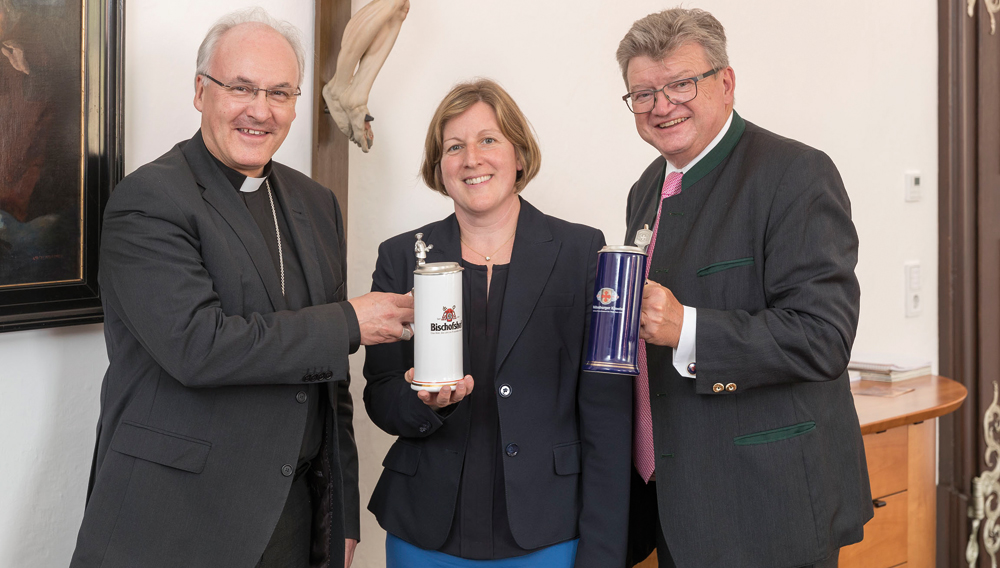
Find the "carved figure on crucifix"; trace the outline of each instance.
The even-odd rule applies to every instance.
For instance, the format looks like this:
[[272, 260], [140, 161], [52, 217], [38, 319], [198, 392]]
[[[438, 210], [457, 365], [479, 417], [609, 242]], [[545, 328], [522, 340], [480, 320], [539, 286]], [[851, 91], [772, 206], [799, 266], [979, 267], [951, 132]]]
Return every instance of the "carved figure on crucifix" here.
[[370, 123], [373, 119], [367, 108], [369, 93], [377, 75], [392, 48], [408, 12], [410, 0], [372, 0], [358, 11], [349, 21], [344, 32], [334, 77], [323, 87], [322, 93], [331, 115], [341, 131], [365, 152], [370, 149], [374, 138]]

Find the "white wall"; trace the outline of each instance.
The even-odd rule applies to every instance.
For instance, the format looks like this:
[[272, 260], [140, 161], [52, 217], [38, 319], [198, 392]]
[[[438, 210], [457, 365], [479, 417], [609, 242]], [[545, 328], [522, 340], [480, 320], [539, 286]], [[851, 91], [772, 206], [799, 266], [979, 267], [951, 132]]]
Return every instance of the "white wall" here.
[[108, 363], [100, 324], [52, 330], [29, 331], [0, 334], [0, 498], [0, 567], [66, 567], [72, 551], [83, 510], [91, 459], [93, 454], [101, 380]]
[[168, 2], [127, 2], [126, 35], [126, 107], [125, 111], [126, 143], [126, 173], [157, 158], [178, 142], [190, 138], [199, 128], [201, 116], [193, 106], [195, 70], [197, 49], [209, 27], [222, 15], [248, 6], [259, 5], [275, 17], [289, 21], [300, 29], [307, 57], [305, 65], [306, 79], [302, 84], [302, 99], [296, 108], [297, 116], [283, 145], [275, 156], [276, 160], [307, 173], [311, 171], [312, 99], [313, 36], [315, 23], [313, 2], [309, 0], [260, 0], [253, 2], [242, 0], [172, 0]]
[[[861, 241], [862, 314], [856, 349], [912, 352], [937, 359], [937, 259], [936, 6], [932, 0], [845, 1], [832, 8], [819, 2], [703, 0], [686, 4], [711, 10], [728, 28], [731, 60], [737, 75], [737, 109], [747, 120], [827, 151], [840, 168], [852, 200]], [[479, 75], [494, 77], [510, 91], [537, 130], [544, 156], [541, 173], [523, 195], [545, 212], [602, 228], [610, 242], [622, 242], [626, 190], [656, 153], [639, 139], [620, 95], [625, 91], [613, 56], [618, 42], [633, 20], [673, 4], [646, 0], [612, 3], [598, 0], [475, 2], [464, 0], [414, 1], [396, 45], [376, 83], [370, 102], [377, 142], [369, 155], [351, 148], [349, 215], [349, 286], [353, 295], [367, 291], [379, 241], [451, 213], [451, 202], [424, 188], [417, 175], [425, 128], [436, 105], [453, 83]], [[0, 335], [0, 566], [49, 568], [67, 565], [81, 517], [97, 417], [100, 381], [107, 364], [100, 325]], [[126, 131], [127, 171], [157, 157], [196, 130], [199, 116], [191, 104], [195, 50], [206, 28], [222, 13], [243, 6], [238, 0], [133, 2], [127, 5]], [[354, 357], [357, 433], [362, 465], [362, 503], [366, 503], [380, 472], [381, 458], [392, 439], [374, 428], [360, 409], [363, 353]], [[312, 117], [309, 105], [299, 104], [299, 116], [277, 159], [309, 172]], [[924, 316], [903, 317], [902, 264], [909, 259], [923, 262]], [[308, 0], [259, 1], [270, 13], [298, 24], [311, 47], [314, 9]], [[365, 568], [383, 565], [382, 535], [371, 515], [364, 511], [362, 543], [354, 565]], [[923, 171], [924, 201], [910, 205], [902, 202], [903, 170]], [[312, 98], [307, 79], [303, 101]]]
[[[936, 357], [937, 157], [937, 50], [935, 2], [846, 0], [833, 9], [818, 2], [704, 0], [686, 3], [710, 10], [727, 26], [730, 58], [737, 75], [736, 108], [746, 120], [826, 151], [838, 165], [850, 195], [861, 240], [859, 273], [863, 294], [857, 349], [905, 351]], [[536, 129], [543, 151], [542, 171], [522, 195], [545, 212], [602, 228], [609, 242], [623, 242], [625, 197], [631, 184], [656, 153], [636, 135], [631, 117], [620, 97], [625, 90], [613, 55], [619, 41], [634, 20], [671, 3], [643, 0], [614, 4], [592, 0], [544, 3], [527, 0], [481, 3], [442, 0], [413, 4], [399, 38], [374, 87], [369, 107], [375, 118], [376, 142], [371, 154], [351, 153], [350, 256], [354, 292], [367, 288], [379, 241], [451, 212], [450, 201], [427, 190], [417, 177], [423, 140], [433, 109], [453, 83], [479, 75], [495, 78], [510, 91]], [[903, 261], [923, 262], [923, 317], [904, 319]], [[903, 172], [912, 168], [923, 172], [924, 199], [918, 203], [903, 203]]]

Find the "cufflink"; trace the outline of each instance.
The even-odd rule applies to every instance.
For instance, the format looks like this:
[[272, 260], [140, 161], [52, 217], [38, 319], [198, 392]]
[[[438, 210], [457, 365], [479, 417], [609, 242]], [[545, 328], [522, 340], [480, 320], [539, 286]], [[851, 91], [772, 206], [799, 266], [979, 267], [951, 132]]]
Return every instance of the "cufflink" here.
[[694, 375], [696, 374], [696, 364], [693, 362], [688, 364], [686, 369], [689, 374]]

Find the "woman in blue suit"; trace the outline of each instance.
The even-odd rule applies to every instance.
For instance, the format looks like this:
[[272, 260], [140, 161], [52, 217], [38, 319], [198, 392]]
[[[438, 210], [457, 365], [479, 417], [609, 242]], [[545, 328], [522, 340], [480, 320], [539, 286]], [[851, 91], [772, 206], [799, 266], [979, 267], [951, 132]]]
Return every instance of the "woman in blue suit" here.
[[581, 372], [598, 251], [606, 242], [599, 230], [549, 217], [518, 196], [540, 167], [540, 152], [527, 121], [512, 98], [494, 81], [483, 80], [457, 85], [440, 103], [427, 132], [422, 175], [428, 186], [454, 200], [455, 214], [388, 240], [380, 245], [372, 290], [403, 293], [413, 289], [414, 234], [420, 232], [429, 246], [427, 262], [459, 262], [463, 266], [465, 375], [455, 390], [436, 393], [412, 391], [413, 344], [408, 341], [366, 349], [364, 402], [369, 415], [380, 428], [398, 438], [387, 455], [369, 507], [387, 533], [387, 567], [614, 567], [624, 565], [627, 527], [631, 431], [631, 382], [615, 376]]

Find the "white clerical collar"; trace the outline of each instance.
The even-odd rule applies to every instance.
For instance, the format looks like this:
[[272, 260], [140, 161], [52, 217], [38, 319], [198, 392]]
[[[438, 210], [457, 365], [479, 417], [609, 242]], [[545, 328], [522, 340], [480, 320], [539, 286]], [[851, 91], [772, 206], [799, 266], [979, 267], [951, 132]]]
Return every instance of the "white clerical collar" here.
[[240, 188], [240, 192], [251, 193], [257, 191], [266, 179], [266, 176], [259, 178], [247, 177]]
[[728, 131], [731, 125], [733, 117], [733, 112], [731, 109], [728, 119], [721, 130], [711, 142], [703, 151], [684, 167], [680, 169], [675, 168], [668, 160], [666, 166], [665, 175], [675, 171], [679, 171], [683, 174], [686, 173], [712, 150], [716, 147]]

